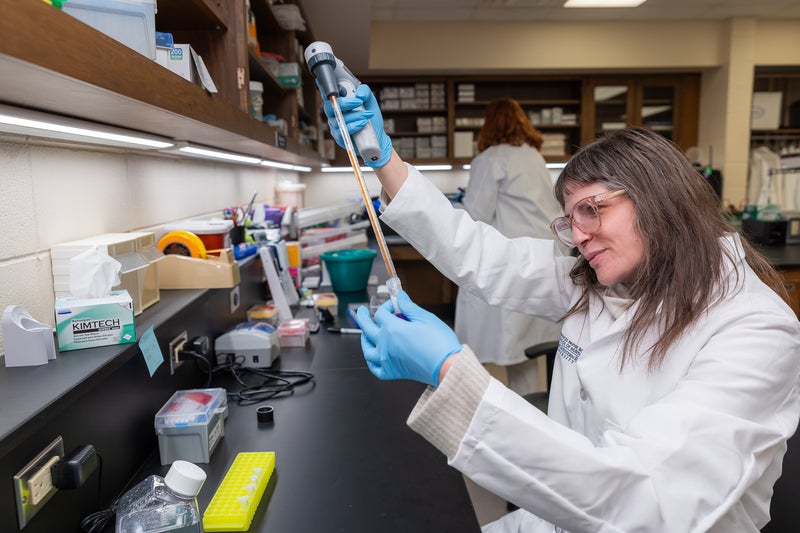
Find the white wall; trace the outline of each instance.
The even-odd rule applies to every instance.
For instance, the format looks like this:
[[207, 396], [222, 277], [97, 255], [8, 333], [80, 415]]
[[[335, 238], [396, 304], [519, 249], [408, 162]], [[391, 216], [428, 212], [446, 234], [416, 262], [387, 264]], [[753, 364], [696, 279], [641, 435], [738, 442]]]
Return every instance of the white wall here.
[[650, 70], [703, 72], [698, 146], [704, 150], [712, 146], [715, 165], [723, 170], [725, 198], [735, 204], [745, 199], [749, 152], [749, 124], [754, 66], [800, 65], [800, 19], [778, 20], [758, 20], [751, 18], [737, 18], [732, 20], [660, 21], [510, 22], [494, 21], [425, 22], [391, 21], [373, 22], [371, 29], [369, 67], [372, 73], [454, 74], [459, 72], [488, 74], [582, 72], [631, 72]]
[[[104, 233], [137, 230], [153, 230], [164, 223], [187, 218], [221, 216], [224, 206], [244, 204], [257, 192], [257, 202], [270, 203], [274, 202], [274, 185], [277, 180], [296, 181], [296, 172], [280, 172], [270, 168], [216, 163], [202, 160], [79, 147], [73, 145], [34, 143], [22, 137], [0, 138], [0, 227], [3, 231], [0, 244], [0, 312], [11, 304], [23, 305], [37, 320], [53, 324], [53, 286], [49, 248], [54, 244]], [[0, 332], [0, 353], [2, 349], [2, 336]]]

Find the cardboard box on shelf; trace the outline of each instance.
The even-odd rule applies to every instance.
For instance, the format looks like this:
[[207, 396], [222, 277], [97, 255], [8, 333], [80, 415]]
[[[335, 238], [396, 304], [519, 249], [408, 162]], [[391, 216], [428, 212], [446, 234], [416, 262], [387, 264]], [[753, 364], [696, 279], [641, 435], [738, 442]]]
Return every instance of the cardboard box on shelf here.
[[159, 47], [155, 51], [155, 58], [158, 63], [169, 70], [189, 81], [201, 86], [208, 91], [213, 93], [217, 92], [216, 87], [208, 72], [202, 59], [189, 44], [175, 44], [171, 49]]

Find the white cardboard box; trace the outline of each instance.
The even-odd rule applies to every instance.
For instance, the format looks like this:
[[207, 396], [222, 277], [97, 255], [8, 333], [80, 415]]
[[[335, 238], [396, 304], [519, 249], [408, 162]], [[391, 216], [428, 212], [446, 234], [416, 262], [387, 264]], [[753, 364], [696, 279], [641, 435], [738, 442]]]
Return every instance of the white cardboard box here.
[[173, 49], [161, 48], [156, 48], [156, 61], [161, 65], [189, 81], [199, 85], [211, 93], [217, 93], [216, 87], [208, 72], [202, 59], [189, 44], [174, 44]]
[[473, 133], [469, 131], [465, 132], [455, 132], [454, 137], [454, 157], [461, 158], [473, 157]]
[[199, 79], [191, 57], [191, 46], [188, 44], [175, 44], [172, 49], [160, 48], [156, 48], [156, 61], [161, 65], [189, 81], [195, 83], [199, 83]]
[[55, 303], [56, 326], [59, 351], [66, 351], [101, 346], [136, 342], [136, 333], [134, 319], [133, 302], [127, 290], [117, 290], [104, 297], [92, 298], [57, 297]]
[[751, 130], [773, 130], [780, 128], [780, 116], [782, 100], [782, 92], [754, 92], [752, 102]]

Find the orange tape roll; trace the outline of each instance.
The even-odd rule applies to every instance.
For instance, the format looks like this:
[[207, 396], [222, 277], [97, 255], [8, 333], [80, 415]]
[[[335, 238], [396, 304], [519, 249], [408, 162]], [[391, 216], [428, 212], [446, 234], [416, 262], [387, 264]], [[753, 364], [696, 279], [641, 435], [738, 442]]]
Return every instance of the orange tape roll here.
[[205, 259], [207, 254], [205, 246], [200, 238], [196, 235], [188, 231], [173, 231], [166, 234], [159, 240], [158, 247], [164, 254], [173, 254]]

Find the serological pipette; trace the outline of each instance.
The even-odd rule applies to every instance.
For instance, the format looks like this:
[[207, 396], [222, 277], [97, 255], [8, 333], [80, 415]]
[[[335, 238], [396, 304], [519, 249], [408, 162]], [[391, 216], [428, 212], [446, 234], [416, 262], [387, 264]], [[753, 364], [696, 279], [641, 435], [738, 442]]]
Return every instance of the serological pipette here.
[[366, 126], [351, 138], [342, 114], [338, 99], [341, 96], [354, 96], [360, 81], [344, 66], [343, 62], [335, 57], [329, 44], [318, 40], [305, 49], [305, 59], [310, 72], [316, 78], [318, 86], [322, 94], [330, 103], [345, 146], [345, 149], [359, 185], [371, 226], [375, 235], [377, 243], [389, 276], [386, 285], [396, 312], [399, 312], [397, 297], [401, 284], [394, 267], [379, 221], [372, 205], [371, 197], [362, 174], [353, 143], [354, 140], [364, 161], [377, 161], [381, 156], [381, 149], [374, 128], [369, 120]]

